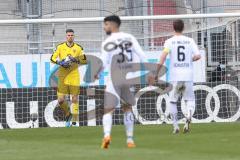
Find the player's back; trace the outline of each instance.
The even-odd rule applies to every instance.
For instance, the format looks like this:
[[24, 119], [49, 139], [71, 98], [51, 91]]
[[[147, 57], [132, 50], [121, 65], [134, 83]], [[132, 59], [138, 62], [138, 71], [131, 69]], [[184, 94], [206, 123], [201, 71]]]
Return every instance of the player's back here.
[[102, 44], [102, 53], [103, 63], [106, 63], [107, 67], [111, 67], [109, 66], [112, 65], [113, 57], [117, 57], [116, 58], [114, 62], [119, 64], [128, 63], [139, 62], [141, 59], [141, 61], [145, 59], [145, 55], [142, 50], [137, 41], [135, 37], [130, 34], [122, 32], [118, 32], [116, 33], [112, 33]]
[[198, 54], [199, 51], [198, 50], [197, 46], [192, 38], [187, 37], [183, 35], [176, 35], [166, 41], [165, 44], [164, 48], [170, 49], [169, 50], [170, 62], [170, 66], [169, 70], [170, 74], [170, 81], [193, 81], [193, 63], [192, 58], [194, 54]]

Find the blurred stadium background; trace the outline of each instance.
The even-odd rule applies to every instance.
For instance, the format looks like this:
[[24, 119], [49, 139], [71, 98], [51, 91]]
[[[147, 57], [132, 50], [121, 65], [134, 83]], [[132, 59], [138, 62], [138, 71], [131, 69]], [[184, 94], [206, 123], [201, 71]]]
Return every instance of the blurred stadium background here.
[[[239, 120], [240, 113], [239, 102], [240, 56], [239, 52], [240, 46], [240, 21], [238, 17], [233, 17], [223, 18], [207, 18], [185, 19], [186, 27], [185, 34], [193, 38], [197, 43], [200, 49], [206, 53], [206, 60], [204, 66], [204, 82], [198, 82], [197, 85], [203, 85], [212, 88], [220, 85], [219, 91], [216, 91], [219, 101], [214, 101], [214, 97], [210, 99], [211, 106], [207, 108], [206, 100], [208, 95], [206, 88], [200, 89], [196, 91], [197, 99], [197, 110], [195, 116], [198, 119], [206, 119], [211, 116], [220, 118], [229, 122]], [[240, 0], [132, 0], [43, 0], [9, 0], [0, 2], [0, 20], [25, 19], [75, 18], [102, 17], [112, 14], [116, 14], [120, 16], [140, 16], [163, 15], [192, 14], [223, 13], [236, 13], [240, 11]], [[51, 54], [56, 46], [65, 40], [65, 29], [72, 28], [75, 30], [76, 42], [82, 45], [86, 53], [95, 53], [100, 52], [101, 41], [106, 37], [100, 20], [95, 22], [41, 23], [0, 23], [1, 34], [0, 45], [0, 52], [1, 60], [5, 59], [4, 56], [12, 57], [27, 55], [35, 56], [38, 55]], [[50, 101], [56, 100], [55, 89], [44, 86], [42, 87], [20, 87], [8, 86], [3, 79], [0, 89], [0, 110], [1, 122], [4, 128], [17, 128], [17, 126], [7, 124], [16, 122], [8, 121], [6, 112], [9, 107], [5, 106], [14, 106], [7, 112], [12, 112], [17, 122], [22, 123], [30, 122], [29, 106], [35, 106], [33, 101], [37, 101], [39, 106], [44, 106], [38, 110], [39, 118], [39, 126], [47, 126], [43, 115], [46, 114], [45, 107]], [[172, 35], [172, 20], [133, 20], [131, 21], [123, 21], [122, 30], [130, 33], [137, 37], [143, 49], [150, 54], [158, 52], [162, 49], [164, 41]], [[156, 106], [158, 93], [151, 93], [151, 96], [144, 94], [136, 107], [141, 116], [150, 121], [154, 121], [159, 118]], [[80, 100], [80, 105], [83, 112], [88, 110], [86, 97]], [[123, 122], [118, 118], [122, 115], [117, 112], [116, 125]], [[82, 117], [81, 125], [87, 125], [86, 116]], [[101, 93], [96, 93], [95, 99], [102, 99]], [[160, 107], [166, 108], [164, 99]], [[222, 121], [214, 118], [208, 121]], [[101, 124], [100, 117], [96, 124]], [[15, 102], [15, 110], [14, 104], [6, 102]], [[20, 66], [16, 62], [16, 68]], [[84, 88], [82, 94], [86, 93]], [[35, 61], [33, 57], [30, 61]], [[17, 75], [17, 71], [12, 73]], [[30, 124], [22, 126], [28, 127]], [[32, 72], [26, 72], [28, 75]]]
[[[96, 127], [62, 128], [49, 128], [53, 127], [64, 127], [63, 118], [60, 111], [55, 108], [56, 100], [56, 88], [49, 86], [48, 80], [57, 67], [50, 63], [49, 58], [57, 45], [65, 40], [65, 29], [70, 28], [75, 30], [76, 42], [82, 45], [87, 54], [99, 56], [101, 43], [105, 36], [102, 22], [98, 20], [89, 22], [33, 23], [12, 23], [10, 20], [66, 18], [75, 18], [102, 17], [112, 14], [129, 17], [134, 16], [171, 15], [187, 14], [240, 13], [240, 0], [6, 0], [0, 0], [0, 7], [0, 107], [0, 133], [0, 160], [14, 160], [19, 159], [28, 160], [50, 160], [54, 159], [63, 160], [77, 158], [89, 160], [103, 159], [116, 160], [131, 159], [144, 160], [148, 159], [155, 160], [163, 159], [168, 160], [178, 159], [191, 160], [239, 160], [239, 147], [240, 95], [240, 18], [235, 16], [226, 18], [200, 18], [184, 19], [186, 25], [185, 34], [193, 38], [196, 42], [204, 55], [204, 59], [198, 64], [196, 75], [199, 79], [195, 82], [196, 96], [196, 109], [193, 122], [203, 122], [208, 124], [193, 124], [190, 134], [171, 135], [171, 125], [151, 125], [145, 126], [140, 124], [159, 124], [172, 122], [166, 116], [167, 111], [166, 102], [169, 97], [152, 91], [140, 92], [136, 91], [137, 105], [133, 107], [137, 125], [135, 129], [137, 148], [132, 150], [126, 149], [125, 139], [122, 124], [122, 111], [116, 110], [114, 118], [113, 141], [111, 148], [106, 152], [99, 149], [102, 136], [102, 128], [95, 125], [102, 125], [101, 119], [103, 96], [103, 86], [92, 86], [96, 91], [88, 90], [88, 86], [81, 86], [80, 105], [80, 126], [92, 126]], [[142, 47], [149, 57], [149, 62], [156, 62], [165, 41], [172, 33], [172, 20], [153, 20], [139, 20], [123, 21], [121, 30], [128, 32], [136, 36]], [[179, 117], [183, 123], [183, 109], [178, 102]], [[9, 128], [39, 128], [37, 129], [21, 129], [9, 130]], [[209, 122], [232, 122], [230, 123], [207, 123]]]

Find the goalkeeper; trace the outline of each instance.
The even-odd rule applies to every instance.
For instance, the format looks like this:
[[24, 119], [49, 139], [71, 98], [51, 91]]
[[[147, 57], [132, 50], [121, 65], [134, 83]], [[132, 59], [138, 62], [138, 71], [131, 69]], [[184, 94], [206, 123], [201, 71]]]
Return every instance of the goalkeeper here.
[[[55, 51], [51, 57], [51, 62], [52, 62], [59, 65], [60, 66], [58, 72], [58, 86], [57, 90], [58, 102], [58, 106], [64, 111], [66, 123], [66, 127], [70, 127], [71, 126], [70, 121], [72, 121], [72, 126], [76, 126], [78, 121], [79, 121], [79, 111], [78, 96], [80, 93], [80, 74], [78, 70], [78, 64], [86, 64], [87, 60], [82, 47], [78, 44], [74, 42], [74, 31], [71, 29], [67, 29], [66, 32], [66, 42], [64, 42], [58, 45]], [[71, 102], [71, 108], [70, 110], [68, 104], [65, 99], [68, 94], [72, 97]]]

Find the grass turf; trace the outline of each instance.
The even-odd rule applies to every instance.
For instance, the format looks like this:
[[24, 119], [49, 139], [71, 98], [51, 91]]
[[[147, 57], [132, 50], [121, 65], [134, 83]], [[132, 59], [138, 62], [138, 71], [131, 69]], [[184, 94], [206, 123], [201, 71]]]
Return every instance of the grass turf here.
[[162, 125], [142, 126], [140, 125], [135, 127], [135, 140], [138, 148], [130, 149], [126, 149], [124, 126], [113, 126], [112, 143], [109, 150], [104, 150], [100, 149], [100, 145], [102, 137], [102, 127], [91, 127], [69, 128], [50, 128], [28, 129], [2, 130], [0, 132], [0, 160], [64, 160], [72, 159], [93, 160], [176, 160], [240, 160], [240, 123], [212, 123], [208, 124], [193, 124], [191, 133], [187, 134], [171, 135], [172, 127], [169, 125]]

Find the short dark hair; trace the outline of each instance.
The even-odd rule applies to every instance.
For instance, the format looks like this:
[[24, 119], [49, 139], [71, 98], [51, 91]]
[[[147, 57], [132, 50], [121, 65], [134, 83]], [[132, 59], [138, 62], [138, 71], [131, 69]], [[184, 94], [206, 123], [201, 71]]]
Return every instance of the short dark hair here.
[[183, 20], [179, 19], [175, 20], [174, 19], [173, 26], [173, 27], [175, 31], [176, 32], [183, 32], [184, 28], [184, 24]]
[[107, 21], [111, 22], [115, 22], [118, 26], [119, 28], [121, 24], [121, 22], [120, 17], [116, 15], [110, 15], [112, 16], [108, 16], [104, 18], [104, 22], [108, 22]]
[[72, 29], [66, 29], [66, 33], [70, 32], [74, 33], [74, 30]]

